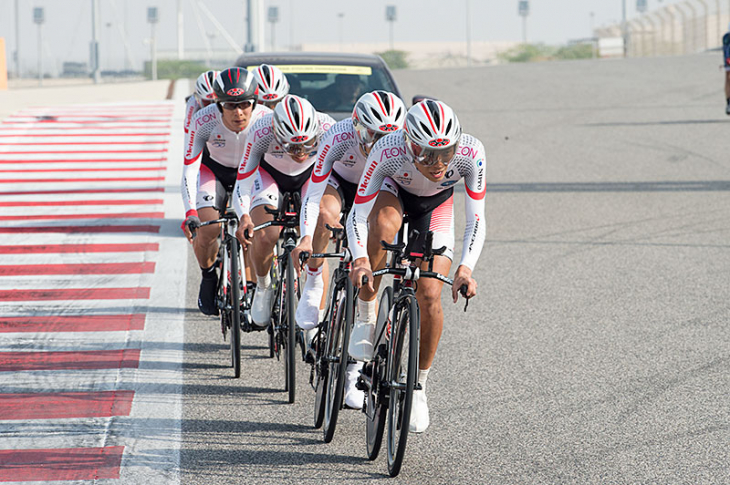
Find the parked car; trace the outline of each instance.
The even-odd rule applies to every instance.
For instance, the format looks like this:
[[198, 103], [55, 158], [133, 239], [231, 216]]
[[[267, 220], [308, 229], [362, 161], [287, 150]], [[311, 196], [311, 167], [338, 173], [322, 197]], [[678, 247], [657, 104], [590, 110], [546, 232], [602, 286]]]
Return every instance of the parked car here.
[[355, 103], [362, 94], [375, 90], [385, 90], [402, 97], [399, 89], [391, 73], [383, 59], [375, 55], [301, 52], [276, 52], [274, 53], [245, 53], [236, 60], [236, 65], [251, 70], [263, 63], [277, 66], [284, 72], [290, 85], [290, 93], [306, 98], [320, 111], [327, 113], [338, 121], [351, 115]]

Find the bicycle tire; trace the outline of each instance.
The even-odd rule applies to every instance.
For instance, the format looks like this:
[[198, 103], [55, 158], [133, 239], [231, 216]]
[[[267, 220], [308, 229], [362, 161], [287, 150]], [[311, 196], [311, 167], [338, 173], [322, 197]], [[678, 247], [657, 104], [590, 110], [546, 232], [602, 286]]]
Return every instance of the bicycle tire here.
[[[326, 350], [328, 345], [327, 340], [327, 332], [321, 329], [317, 337], [317, 348], [314, 365], [315, 391], [314, 416], [314, 428], [318, 429], [322, 427], [324, 419], [324, 398], [327, 380], [328, 366], [326, 362]], [[328, 316], [327, 321], [327, 325], [329, 328], [330, 320], [335, 316]]]
[[339, 413], [343, 403], [343, 395], [349, 357], [348, 350], [350, 331], [352, 326], [354, 301], [354, 291], [353, 286], [349, 278], [345, 276], [342, 280], [344, 281], [344, 300], [340, 302], [334, 325], [330, 348], [333, 352], [328, 357], [328, 379], [325, 397], [324, 440], [327, 444], [333, 439]]
[[[278, 352], [276, 348], [276, 344], [275, 335], [274, 329], [275, 323], [279, 323], [277, 319], [272, 319], [272, 321], [269, 325], [267, 332], [268, 333], [269, 353], [270, 358], [278, 357]], [[272, 283], [273, 282], [278, 281], [277, 277], [278, 271], [278, 261], [277, 257], [274, 257], [272, 263], [269, 273], [270, 273]], [[278, 241], [275, 250], [275, 254], [279, 254], [279, 244]], [[278, 298], [278, 292], [277, 295]]]
[[[378, 371], [383, 358], [387, 353], [382, 351], [387, 344], [386, 339], [380, 338], [380, 342], [376, 342], [375, 357], [371, 364], [372, 373], [371, 380], [373, 387], [367, 392], [366, 405], [366, 439], [368, 460], [374, 460], [378, 457], [382, 442], [385, 427], [387, 396], [379, 382], [383, 373]], [[384, 289], [380, 298], [375, 337], [379, 337], [384, 326], [388, 324], [388, 319], [393, 296], [393, 289], [389, 286]]]
[[240, 378], [241, 372], [241, 320], [240, 301], [239, 260], [238, 241], [234, 238], [229, 241], [228, 245], [230, 258], [230, 271], [229, 280], [230, 284], [229, 295], [229, 300], [231, 316], [231, 334], [230, 343], [233, 369], [235, 378]]
[[286, 286], [285, 290], [286, 316], [286, 325], [287, 339], [285, 357], [285, 371], [288, 394], [288, 403], [294, 403], [296, 391], [296, 359], [296, 325], [294, 315], [296, 304], [296, 298], [294, 268], [291, 259], [291, 254], [288, 253], [286, 263]]
[[[413, 294], [405, 296], [392, 331], [389, 348], [388, 359], [388, 379], [391, 384], [388, 401], [387, 428], [387, 448], [388, 470], [391, 477], [397, 476], [400, 471], [407, 443], [414, 387], [416, 383], [418, 366], [418, 346], [419, 318], [417, 301]], [[397, 381], [398, 385], [393, 385]]]

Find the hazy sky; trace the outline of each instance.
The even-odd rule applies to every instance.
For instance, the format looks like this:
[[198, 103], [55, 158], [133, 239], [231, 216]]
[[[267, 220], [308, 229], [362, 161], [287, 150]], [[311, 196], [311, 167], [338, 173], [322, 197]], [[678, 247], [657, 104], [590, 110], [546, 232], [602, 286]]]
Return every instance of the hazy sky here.
[[[286, 47], [293, 43], [338, 43], [340, 34], [339, 13], [344, 14], [341, 21], [343, 42], [388, 42], [390, 29], [385, 19], [385, 5], [396, 5], [398, 18], [394, 25], [394, 42], [403, 41], [464, 41], [466, 37], [467, 1], [470, 7], [471, 37], [472, 41], [518, 41], [522, 39], [522, 22], [517, 13], [518, 0], [375, 0], [363, 1], [341, 0], [264, 0], [264, 12], [271, 6], [278, 6], [280, 19], [275, 26], [276, 45]], [[0, 37], [5, 37], [9, 70], [15, 70], [12, 53], [15, 49], [15, 2], [20, 3], [21, 61], [24, 69], [36, 69], [39, 31], [32, 18], [33, 7], [44, 7], [46, 20], [42, 28], [44, 64], [59, 71], [62, 61], [88, 62], [91, 33], [91, 0], [0, 0]], [[120, 29], [125, 29], [136, 69], [140, 69], [143, 61], [149, 59], [149, 48], [145, 41], [150, 35], [150, 27], [146, 20], [148, 6], [158, 6], [160, 22], [157, 26], [158, 49], [171, 51], [177, 48], [176, 13], [178, 0], [99, 0], [102, 26], [99, 34], [102, 69], [120, 69], [124, 67], [124, 51]], [[530, 15], [527, 21], [527, 41], [557, 44], [590, 36], [591, 23], [596, 27], [621, 21], [622, 0], [530, 0]], [[240, 45], [245, 44], [245, 0], [203, 0], [217, 19]], [[185, 28], [184, 47], [202, 49], [204, 45], [191, 0], [180, 0], [183, 6]], [[648, 0], [650, 11], [678, 0]], [[201, 20], [207, 33], [212, 34], [216, 31], [211, 22], [201, 13]], [[628, 18], [635, 16], [636, 0], [626, 0]], [[226, 42], [218, 35], [212, 39], [214, 48], [228, 49]], [[267, 23], [266, 44], [267, 49], [271, 38]]]

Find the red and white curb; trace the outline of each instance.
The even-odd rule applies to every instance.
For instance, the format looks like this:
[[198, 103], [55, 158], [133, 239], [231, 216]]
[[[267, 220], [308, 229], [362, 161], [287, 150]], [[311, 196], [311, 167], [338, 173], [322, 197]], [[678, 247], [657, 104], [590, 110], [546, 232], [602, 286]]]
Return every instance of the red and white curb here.
[[179, 192], [182, 164], [182, 120], [185, 105], [180, 95], [172, 101], [27, 109], [0, 122], [0, 482], [22, 483], [48, 481], [115, 483], [179, 483], [179, 464], [183, 336], [187, 248], [178, 226], [183, 215]]

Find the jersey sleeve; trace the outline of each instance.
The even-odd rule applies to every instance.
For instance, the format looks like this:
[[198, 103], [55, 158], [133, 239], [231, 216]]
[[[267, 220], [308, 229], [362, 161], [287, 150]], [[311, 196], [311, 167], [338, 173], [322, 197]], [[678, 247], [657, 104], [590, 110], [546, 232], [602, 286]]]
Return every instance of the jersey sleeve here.
[[346, 223], [349, 246], [353, 259], [368, 257], [367, 249], [368, 231], [368, 219], [385, 178], [394, 175], [404, 160], [405, 149], [402, 145], [402, 137], [399, 132], [381, 138], [372, 149], [368, 157], [365, 169], [361, 176], [354, 202]]
[[251, 201], [251, 192], [260, 161], [269, 148], [271, 137], [271, 131], [272, 115], [268, 114], [263, 116], [256, 121], [248, 134], [243, 153], [239, 166], [236, 183], [233, 192], [233, 207], [239, 219], [245, 214], [249, 214]]
[[185, 210], [185, 217], [193, 215], [198, 216], [196, 206], [198, 177], [200, 168], [203, 149], [213, 128], [217, 122], [217, 118], [211, 114], [211, 110], [205, 109], [201, 109], [194, 114], [190, 122], [185, 138], [185, 148], [184, 165], [181, 186], [181, 191], [183, 203]]
[[486, 233], [485, 224], [485, 196], [486, 192], [485, 173], [485, 151], [481, 142], [470, 135], [462, 135], [462, 142], [460, 149], [459, 169], [464, 178], [466, 195], [465, 200], [466, 223], [463, 241], [462, 255], [460, 264], [473, 270], [482, 251]]
[[197, 101], [194, 96], [191, 95], [187, 100], [186, 105], [185, 111], [184, 128], [184, 133], [187, 134], [189, 130], [189, 127], [193, 117], [198, 109], [198, 105]]
[[346, 143], [353, 138], [348, 136], [347, 141], [343, 141], [342, 133], [348, 131], [351, 127], [347, 119], [334, 124], [321, 139], [317, 155], [317, 159], [311, 174], [306, 196], [302, 204], [302, 210], [300, 214], [300, 233], [302, 237], [308, 236], [313, 237], [318, 219], [320, 202], [325, 191], [335, 162], [340, 160], [352, 143]]

